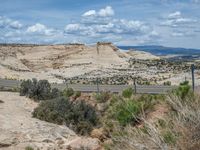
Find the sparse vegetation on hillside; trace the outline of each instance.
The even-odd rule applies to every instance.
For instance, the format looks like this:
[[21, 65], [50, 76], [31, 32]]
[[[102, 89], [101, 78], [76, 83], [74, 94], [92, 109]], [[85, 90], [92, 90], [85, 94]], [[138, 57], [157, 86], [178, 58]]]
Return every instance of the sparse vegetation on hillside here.
[[58, 124], [65, 124], [79, 134], [84, 135], [88, 134], [93, 128], [93, 127], [97, 125], [98, 119], [94, 108], [83, 101], [79, 101], [73, 102], [68, 99], [69, 98], [62, 97], [60, 97], [53, 100], [48, 100], [39, 104], [39, 106], [35, 109], [32, 116], [42, 120]]
[[162, 104], [169, 108], [168, 113], [163, 116], [159, 119], [154, 118], [154, 120], [148, 121], [149, 118], [141, 117], [143, 123], [138, 126], [132, 126], [132, 124], [128, 124], [123, 128], [120, 126], [113, 126], [112, 128], [111, 137], [114, 144], [106, 145], [106, 149], [117, 149], [115, 150], [125, 149], [130, 150], [135, 149], [139, 150], [148, 149], [157, 149], [164, 150], [168, 149], [179, 150], [188, 150], [192, 149], [197, 150], [200, 146], [199, 130], [200, 118], [199, 106], [200, 108], [200, 98], [198, 95], [194, 95], [191, 91], [187, 82], [181, 84], [179, 88], [173, 92], [168, 94]]
[[[129, 88], [124, 90], [121, 95], [113, 94], [106, 92], [96, 94], [92, 97], [97, 100], [92, 102], [97, 104], [92, 106], [88, 104], [86, 100], [79, 98], [77, 101], [76, 98], [81, 96], [81, 92], [75, 92], [71, 89], [67, 89], [63, 91], [59, 91], [58, 89], [43, 90], [47, 88], [41, 88], [35, 91], [43, 91], [45, 94], [38, 92], [37, 96], [41, 97], [47, 93], [49, 93], [51, 97], [55, 96], [55, 98], [51, 100], [42, 101], [34, 111], [33, 116], [39, 119], [58, 124], [65, 124], [77, 133], [81, 135], [90, 135], [91, 131], [96, 128], [103, 132], [100, 139], [103, 143], [107, 138], [113, 141], [108, 144], [104, 144], [106, 149], [125, 149], [129, 150], [136, 149], [159, 149], [163, 150], [170, 149], [196, 149], [200, 147], [199, 131], [200, 117], [199, 106], [200, 108], [200, 97], [193, 93], [187, 81], [182, 83], [181, 83], [179, 87], [167, 95], [166, 96], [160, 95], [133, 95], [133, 89]], [[167, 112], [158, 118], [156, 116], [148, 118], [148, 114], [157, 110], [154, 110], [155, 106], [163, 106], [167, 108]], [[40, 84], [35, 84], [35, 81], [25, 81], [21, 93], [30, 93], [28, 84], [33, 85], [30, 87], [48, 87], [48, 84]], [[73, 101], [68, 97], [75, 98]], [[158, 116], [161, 114], [155, 114]]]

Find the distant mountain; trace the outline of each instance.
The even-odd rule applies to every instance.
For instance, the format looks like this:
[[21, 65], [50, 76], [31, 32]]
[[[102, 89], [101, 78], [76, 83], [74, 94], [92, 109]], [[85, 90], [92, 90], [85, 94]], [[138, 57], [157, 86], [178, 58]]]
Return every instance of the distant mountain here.
[[139, 50], [151, 53], [154, 55], [160, 56], [165, 55], [181, 55], [185, 56], [200, 55], [200, 49], [180, 48], [169, 47], [159, 46], [155, 46], [149, 45], [151, 46], [118, 46], [118, 48], [125, 50], [136, 49], [134, 50]]

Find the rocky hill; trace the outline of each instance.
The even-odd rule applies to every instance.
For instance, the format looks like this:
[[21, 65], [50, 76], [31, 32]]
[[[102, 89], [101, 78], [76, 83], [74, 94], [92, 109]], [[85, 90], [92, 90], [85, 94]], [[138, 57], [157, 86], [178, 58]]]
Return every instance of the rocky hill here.
[[[133, 54], [127, 53], [121, 51], [111, 43], [100, 43], [100, 42], [95, 45], [89, 46], [82, 44], [53, 45], [32, 45], [10, 44], [4, 44], [0, 45], [0, 78], [25, 79], [30, 78], [47, 79], [51, 82], [62, 82], [64, 77], [65, 78], [83, 75], [92, 72], [99, 70], [102, 73], [118, 68], [125, 68], [128, 66], [127, 59], [134, 56]], [[141, 57], [142, 53], [139, 57]]]

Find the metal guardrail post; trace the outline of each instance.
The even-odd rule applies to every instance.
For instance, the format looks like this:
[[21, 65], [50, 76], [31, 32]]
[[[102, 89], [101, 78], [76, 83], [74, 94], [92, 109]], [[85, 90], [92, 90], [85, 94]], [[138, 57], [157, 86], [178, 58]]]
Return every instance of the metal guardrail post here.
[[191, 66], [192, 78], [192, 88], [194, 92], [195, 86], [195, 82], [194, 75], [194, 71], [195, 67], [193, 63]]
[[134, 77], [134, 93], [136, 94], [137, 93], [136, 80]]
[[100, 93], [99, 86], [98, 77], [96, 81], [97, 87], [97, 93]]

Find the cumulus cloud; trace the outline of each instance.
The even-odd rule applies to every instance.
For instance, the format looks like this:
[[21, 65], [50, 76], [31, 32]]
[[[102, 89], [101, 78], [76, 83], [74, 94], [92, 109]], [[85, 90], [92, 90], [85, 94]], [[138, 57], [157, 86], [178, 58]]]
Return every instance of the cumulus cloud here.
[[98, 13], [98, 15], [102, 17], [106, 17], [113, 16], [114, 15], [114, 11], [111, 6], [107, 6], [106, 8], [101, 9]]
[[90, 10], [86, 12], [81, 16], [86, 17], [96, 16], [96, 11], [94, 10]]
[[161, 21], [160, 26], [166, 29], [168, 29], [168, 31], [169, 32], [165, 33], [169, 35], [169, 37], [177, 37], [175, 38], [184, 37], [194, 37], [196, 35], [195, 30], [199, 28], [199, 24], [198, 20], [197, 20], [192, 17], [185, 17], [180, 11], [176, 11], [176, 12], [171, 13], [167, 15], [167, 16], [163, 18], [162, 23]]
[[175, 27], [188, 26], [192, 26], [194, 22], [195, 24], [197, 21], [197, 20], [190, 18], [183, 17], [180, 11], [176, 11], [176, 12], [170, 14], [166, 17], [164, 21], [162, 21], [160, 25], [164, 26]]
[[70, 24], [66, 25], [65, 30], [66, 33], [71, 34], [88, 35], [93, 34], [91, 35], [98, 34], [105, 34], [109, 33], [118, 34], [134, 34], [132, 35], [141, 34], [145, 34], [145, 33], [150, 31], [152, 29], [144, 23], [140, 21], [129, 20], [121, 19], [112, 19], [114, 20], [109, 20], [111, 21], [107, 23], [102, 22], [101, 24], [96, 24], [96, 23], [88, 25], [89, 24], [82, 23]]
[[49, 36], [53, 34], [54, 33], [54, 29], [50, 28], [48, 28], [44, 25], [39, 23], [35, 23], [37, 24], [28, 27], [26, 31], [28, 32], [26, 33], [39, 34], [43, 34]]
[[0, 16], [0, 28], [7, 28], [18, 29], [22, 28], [23, 25], [18, 21], [17, 20], [13, 20], [9, 18]]
[[90, 42], [95, 40], [98, 41], [102, 41], [100, 40], [107, 41], [105, 40], [119, 42], [119, 40], [131, 38], [129, 37], [138, 37], [143, 36], [142, 41], [143, 39], [143, 42], [151, 37], [153, 39], [157, 38], [160, 34], [154, 30], [153, 29], [150, 25], [142, 21], [136, 20], [118, 19], [114, 18], [114, 11], [111, 6], [108, 6], [104, 8], [99, 10], [100, 11], [94, 10], [90, 10], [84, 13], [79, 21], [68, 24], [65, 27], [64, 33], [68, 36], [70, 35], [74, 35], [77, 37], [84, 39], [89, 39]]
[[106, 6], [106, 7], [101, 9], [98, 11], [94, 10], [90, 10], [86, 12], [81, 16], [85, 17], [109, 17], [114, 16], [115, 13], [114, 12], [113, 8], [110, 6]]

